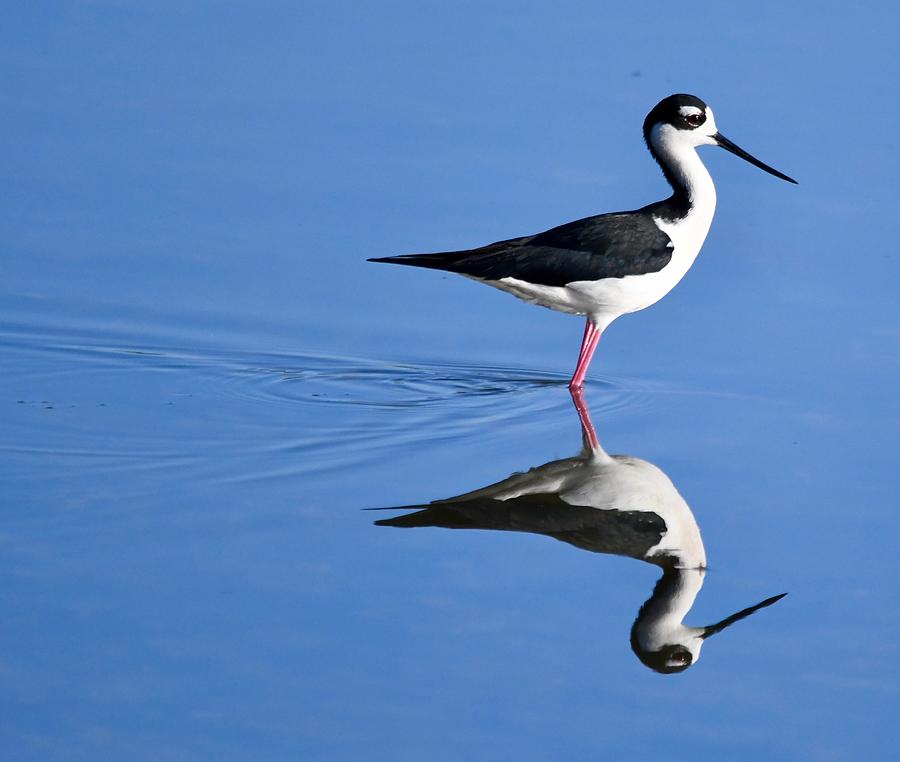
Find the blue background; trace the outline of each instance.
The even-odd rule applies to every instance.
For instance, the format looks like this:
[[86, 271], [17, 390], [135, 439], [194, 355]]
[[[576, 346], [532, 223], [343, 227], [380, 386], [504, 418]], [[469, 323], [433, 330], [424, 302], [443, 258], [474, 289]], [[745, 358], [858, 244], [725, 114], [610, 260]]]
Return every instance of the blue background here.
[[[0, 35], [3, 201], [0, 205], [0, 559], [0, 745], [14, 759], [490, 759], [603, 758], [890, 759], [898, 707], [897, 500], [898, 264], [893, 249], [898, 155], [896, 4], [814, 3], [414, 3], [138, 2], [8, 3]], [[720, 637], [687, 674], [668, 677], [646, 671], [628, 651], [627, 628], [655, 580], [655, 569], [528, 535], [375, 529], [361, 508], [423, 502], [472, 489], [579, 449], [578, 423], [562, 385], [576, 359], [580, 321], [526, 306], [460, 278], [364, 263], [365, 257], [475, 246], [596, 213], [638, 207], [668, 193], [638, 129], [649, 107], [671, 92], [692, 92], [711, 103], [723, 134], [801, 183], [791, 187], [712, 147], [701, 151], [720, 192], [717, 217], [697, 265], [666, 300], [609, 328], [595, 359], [586, 393], [604, 445], [659, 464], [695, 510], [712, 566], [690, 621], [705, 624], [784, 589], [789, 597]]]

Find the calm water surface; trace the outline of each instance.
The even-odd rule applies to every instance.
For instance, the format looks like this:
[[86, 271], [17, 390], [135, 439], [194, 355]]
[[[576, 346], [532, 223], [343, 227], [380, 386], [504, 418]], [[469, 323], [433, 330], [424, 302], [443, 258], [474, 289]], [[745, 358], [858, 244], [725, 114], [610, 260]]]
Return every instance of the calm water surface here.
[[[893, 759], [900, 688], [897, 425], [898, 267], [886, 221], [894, 217], [897, 116], [884, 94], [898, 73], [890, 22], [865, 32], [846, 15], [765, 5], [739, 24], [718, 6], [704, 7], [701, 31], [678, 9], [656, 8], [664, 20], [647, 32], [645, 11], [478, 11], [280, 6], [263, 14], [245, 5], [95, 3], [12, 13], [0, 54], [9, 76], [0, 232], [5, 270], [0, 285], [0, 757], [18, 760], [138, 760]], [[454, 277], [365, 264], [364, 257], [484, 243], [601, 211], [636, 207], [663, 195], [663, 183], [639, 143], [645, 110], [671, 90], [693, 90], [711, 102], [725, 134], [802, 182], [791, 188], [712, 148], [703, 153], [719, 187], [720, 209], [703, 253], [686, 280], [658, 306], [615, 323], [601, 342], [584, 395], [598, 445], [586, 451], [578, 412], [566, 388], [583, 326]], [[846, 108], [836, 121], [834, 92], [853, 93], [851, 115], [867, 135], [847, 145]], [[782, 592], [788, 595], [706, 639], [702, 629]], [[545, 44], [524, 53], [516, 42], [538, 35]]]
[[[595, 474], [560, 496], [553, 461], [583, 458], [581, 429], [561, 369], [435, 363], [407, 355], [396, 361], [209, 344], [129, 325], [34, 324], [32, 315], [7, 314], [3, 334], [3, 590], [4, 736], [23, 758], [159, 757], [377, 758], [505, 758], [511, 747], [526, 756], [591, 756], [599, 734], [616, 754], [636, 751], [635, 733], [652, 743], [725, 754], [738, 743], [748, 759], [777, 742], [787, 756], [810, 754], [813, 729], [825, 748], [839, 749], [888, 723], [896, 697], [896, 603], [888, 590], [897, 566], [889, 538], [896, 521], [880, 502], [880, 421], [854, 424], [854, 447], [801, 396], [777, 398], [629, 376], [594, 376], [585, 393], [602, 447], [661, 468], [626, 491], [613, 477]], [[651, 593], [688, 625], [705, 626], [781, 591], [786, 599], [717, 635], [685, 674], [656, 674], [634, 657], [631, 627]], [[417, 523], [508, 530], [384, 529], [372, 521], [406, 514], [424, 503], [479, 488], [528, 469], [514, 491], [538, 492], [537, 502], [464, 501], [461, 514]], [[677, 559], [676, 593], [655, 587], [661, 568], [634, 560], [660, 539], [659, 515], [682, 537], [701, 531], [709, 568], [703, 576], [695, 558]], [[688, 518], [667, 515], [675, 488], [685, 498]], [[841, 725], [821, 727], [822, 714], [841, 716]], [[362, 509], [411, 506], [388, 513]]]

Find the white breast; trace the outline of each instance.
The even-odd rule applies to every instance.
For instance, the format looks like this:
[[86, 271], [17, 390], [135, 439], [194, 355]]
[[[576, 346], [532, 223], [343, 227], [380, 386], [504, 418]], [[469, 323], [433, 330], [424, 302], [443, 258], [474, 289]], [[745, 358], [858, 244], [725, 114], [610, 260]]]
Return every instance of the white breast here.
[[562, 312], [589, 315], [596, 326], [602, 330], [620, 315], [642, 310], [660, 300], [682, 279], [694, 262], [705, 240], [715, 212], [716, 194], [712, 179], [697, 154], [695, 145], [688, 143], [671, 126], [663, 125], [656, 128], [651, 138], [662, 160], [679, 175], [680, 185], [686, 190], [689, 201], [689, 210], [686, 216], [676, 220], [654, 219], [655, 224], [668, 235], [672, 243], [672, 258], [666, 266], [658, 272], [592, 281], [576, 281], [563, 286], [546, 286], [530, 283], [511, 277], [483, 282], [530, 302]]
[[620, 315], [641, 310], [660, 300], [682, 279], [692, 265], [700, 251], [710, 228], [716, 207], [716, 192], [712, 179], [697, 154], [695, 147], [674, 138], [664, 129], [654, 136], [655, 147], [666, 162], [676, 169], [688, 194], [690, 207], [686, 216], [676, 220], [654, 219], [655, 224], [670, 237], [673, 248], [671, 261], [659, 272], [593, 282], [569, 283], [568, 288], [578, 291], [595, 304], [594, 310], [587, 310], [599, 327], [604, 327]]

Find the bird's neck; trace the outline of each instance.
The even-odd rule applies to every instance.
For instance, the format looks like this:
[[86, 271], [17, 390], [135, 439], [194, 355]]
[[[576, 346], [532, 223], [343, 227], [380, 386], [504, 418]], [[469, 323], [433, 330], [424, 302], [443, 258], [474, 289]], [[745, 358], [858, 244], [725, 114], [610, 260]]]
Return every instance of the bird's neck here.
[[633, 626], [632, 635], [643, 649], [656, 651], [675, 632], [682, 628], [683, 620], [692, 606], [703, 583], [704, 571], [699, 569], [683, 569], [675, 567], [664, 568], [664, 573], [655, 587], [652, 595], [642, 606]]
[[672, 218], [696, 217], [699, 223], [707, 229], [711, 223], [716, 203], [716, 191], [711, 177], [701, 160], [695, 147], [683, 140], [670, 125], [657, 125], [648, 137], [647, 143], [654, 158], [660, 166], [673, 191], [673, 196], [662, 204], [667, 217]]

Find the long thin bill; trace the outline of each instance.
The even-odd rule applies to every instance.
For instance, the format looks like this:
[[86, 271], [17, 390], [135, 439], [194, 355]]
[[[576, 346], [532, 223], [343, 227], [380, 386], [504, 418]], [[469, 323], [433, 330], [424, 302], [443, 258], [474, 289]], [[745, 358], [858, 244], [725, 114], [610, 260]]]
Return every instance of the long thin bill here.
[[707, 638], [719, 632], [729, 626], [749, 616], [759, 610], [763, 608], [771, 605], [782, 599], [787, 594], [785, 593], [769, 598], [755, 605], [738, 612], [714, 625], [704, 628], [704, 632], [699, 636], [704, 639]]
[[767, 165], [754, 157], [726, 138], [719, 131], [713, 136], [719, 146], [754, 165], [759, 168], [779, 178], [797, 185], [797, 181]]

